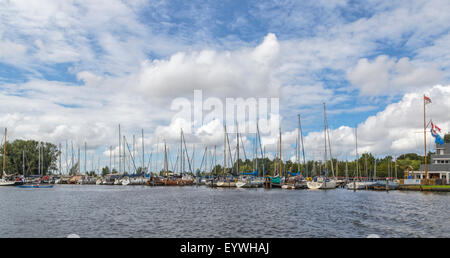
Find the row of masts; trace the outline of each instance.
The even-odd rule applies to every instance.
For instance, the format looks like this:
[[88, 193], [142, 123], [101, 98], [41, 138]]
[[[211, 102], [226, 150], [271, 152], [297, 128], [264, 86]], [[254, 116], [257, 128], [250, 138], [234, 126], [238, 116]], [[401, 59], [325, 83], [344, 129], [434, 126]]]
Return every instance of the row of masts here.
[[[131, 151], [125, 136], [121, 134], [121, 127], [119, 124], [118, 151], [118, 155], [109, 145], [109, 170], [113, 169], [120, 174], [124, 174], [127, 170], [127, 163], [129, 172], [131, 167], [137, 172], [136, 160], [135, 137], [133, 134], [133, 146]], [[241, 173], [240, 163], [241, 147], [246, 161], [247, 155], [243, 140], [238, 129], [236, 129], [236, 146], [233, 156], [229, 136], [226, 126], [224, 127], [223, 171], [226, 175], [229, 167], [232, 175], [237, 176]], [[194, 167], [195, 144], [190, 157], [187, 147], [183, 131], [181, 128], [180, 133], [180, 143], [179, 152], [174, 166], [172, 166], [172, 171], [176, 170], [181, 173], [186, 173], [195, 174]], [[259, 126], [257, 126], [257, 132], [253, 141], [253, 170], [258, 172], [261, 177], [266, 170], [264, 162], [265, 156], [265, 146], [262, 146], [261, 139], [259, 132]], [[69, 144], [66, 140], [65, 153], [65, 166], [66, 174], [75, 172], [81, 175], [81, 151], [78, 146], [78, 155], [75, 154], [73, 143], [71, 141], [71, 155], [69, 155]], [[208, 156], [212, 157], [213, 161], [212, 172], [216, 172], [217, 158], [217, 147], [215, 144], [213, 154], [205, 147], [199, 169], [207, 170]], [[303, 164], [306, 164], [303, 142], [303, 135], [301, 131], [300, 115], [298, 115], [299, 128], [296, 149], [296, 162], [299, 168], [300, 160], [300, 152], [303, 153]], [[145, 152], [144, 133], [142, 128], [141, 132], [142, 146], [141, 171], [151, 171], [151, 161], [153, 153], [150, 154], [147, 166], [145, 166]], [[282, 163], [281, 128], [280, 126], [279, 146], [280, 153], [275, 156], [279, 163], [279, 168], [277, 172], [280, 176], [282, 173]], [[163, 171], [169, 171], [168, 147], [164, 140], [164, 160]], [[85, 174], [88, 172], [87, 163], [88, 156], [87, 141], [84, 144], [84, 168]], [[60, 142], [59, 147], [59, 171], [62, 175], [62, 158], [63, 150]], [[100, 168], [100, 158], [98, 158], [97, 166], [94, 168], [94, 154], [90, 158], [92, 166], [91, 171], [98, 171]], [[156, 147], [156, 152], [159, 153], [159, 140]], [[259, 155], [261, 156], [262, 164], [258, 164]], [[118, 156], [118, 167], [116, 167], [116, 156]], [[155, 161], [155, 168], [157, 172], [157, 161]], [[262, 165], [262, 170], [258, 169]], [[300, 151], [300, 144], [302, 150]], [[76, 169], [76, 171], [70, 171]]]
[[[118, 140], [118, 167], [116, 167], [116, 151], [112, 151], [112, 146], [109, 146], [109, 173], [114, 171], [120, 174], [124, 174], [134, 170], [134, 173], [143, 173], [152, 171], [151, 167], [151, 163], [153, 153], [150, 153], [149, 160], [147, 166], [145, 164], [145, 153], [144, 132], [143, 128], [141, 131], [142, 151], [141, 164], [139, 172], [136, 157], [136, 140], [134, 134], [132, 140], [132, 148], [130, 148], [126, 136], [121, 134], [121, 127], [119, 123]], [[205, 147], [199, 168], [196, 172], [194, 168], [195, 144], [192, 148], [192, 154], [190, 157], [182, 128], [180, 131], [180, 144], [175, 164], [172, 163], [172, 169], [169, 168], [169, 148], [164, 140], [164, 162], [162, 170], [168, 173], [170, 170], [174, 172], [177, 171], [181, 174], [188, 173], [195, 176], [199, 172], [208, 170], [208, 156], [212, 157], [210, 164], [210, 172], [217, 173], [216, 169], [217, 161], [217, 149], [214, 145], [214, 152], [208, 151], [208, 146]], [[236, 145], [233, 158], [228, 131], [224, 125], [223, 174], [227, 175], [230, 167], [230, 174], [238, 177], [241, 173], [240, 161], [241, 147], [246, 161], [247, 157], [245, 146], [236, 121], [236, 130], [235, 135]], [[338, 164], [336, 160], [336, 175], [334, 167], [331, 146], [330, 134], [327, 119], [325, 102], [323, 105], [324, 117], [324, 173], [325, 177], [329, 176], [328, 172], [330, 168], [332, 177], [338, 177]], [[257, 129], [253, 142], [253, 171], [258, 176], [265, 176], [266, 171], [264, 162], [265, 158], [265, 146], [262, 146], [258, 124]], [[295, 162], [297, 166], [297, 173], [300, 173], [301, 153], [302, 155], [302, 166], [305, 170], [302, 176], [310, 176], [306, 165], [306, 161], [300, 115], [298, 115], [298, 123], [297, 136], [295, 148]], [[65, 160], [66, 174], [73, 173], [81, 174], [81, 151], [79, 146], [78, 149], [77, 162], [75, 162], [74, 147], [71, 141], [71, 157], [70, 166], [68, 155], [69, 151], [68, 141], [66, 141], [66, 151]], [[275, 175], [287, 177], [286, 166], [283, 170], [282, 136], [281, 125], [279, 129], [278, 153], [276, 153], [275, 160], [278, 161], [278, 166], [275, 166]], [[92, 154], [91, 163], [91, 171], [100, 173], [100, 158], [98, 158], [97, 166], [94, 168], [95, 158]], [[87, 142], [84, 142], [84, 170], [86, 175], [88, 172], [87, 163]], [[59, 171], [62, 175], [62, 147], [59, 143]], [[41, 155], [45, 154], [39, 146], [39, 174], [41, 174], [43, 167], [41, 163]], [[359, 160], [357, 137], [357, 130], [355, 126], [355, 147], [357, 160]], [[359, 162], [356, 162], [356, 178], [361, 177], [359, 166]], [[155, 158], [155, 171], [158, 171], [158, 162]], [[262, 164], [258, 164], [258, 156], [262, 157]], [[156, 153], [159, 153], [159, 142], [158, 140]], [[332, 162], [330, 167], [328, 161]], [[262, 170], [258, 169], [262, 165]], [[346, 165], [346, 175], [348, 174]]]

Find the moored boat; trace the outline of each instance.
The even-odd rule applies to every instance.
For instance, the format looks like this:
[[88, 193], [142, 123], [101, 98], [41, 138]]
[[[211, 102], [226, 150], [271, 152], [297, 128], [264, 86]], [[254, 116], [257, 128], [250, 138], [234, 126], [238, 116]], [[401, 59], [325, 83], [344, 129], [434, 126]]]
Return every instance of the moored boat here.
[[366, 187], [366, 186], [365, 182], [353, 181], [354, 182], [349, 182], [346, 186], [347, 189], [350, 190], [354, 190], [365, 189]]
[[53, 188], [53, 185], [41, 185], [38, 184], [34, 185], [20, 185], [16, 187], [23, 188]]
[[310, 189], [332, 189], [336, 188], [336, 182], [335, 180], [324, 177], [318, 177], [311, 181], [308, 181], [307, 183], [307, 187]]
[[17, 184], [15, 183], [17, 182], [8, 180], [2, 179], [0, 179], [0, 186], [14, 186]]

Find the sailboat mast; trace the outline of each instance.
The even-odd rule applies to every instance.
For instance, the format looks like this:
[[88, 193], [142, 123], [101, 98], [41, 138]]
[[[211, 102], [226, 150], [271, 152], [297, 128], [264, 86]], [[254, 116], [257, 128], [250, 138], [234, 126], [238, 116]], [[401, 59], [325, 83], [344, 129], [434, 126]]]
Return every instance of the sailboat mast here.
[[374, 160], [374, 176], [373, 176], [376, 181], [376, 170], [377, 166], [376, 165], [376, 157]]
[[279, 172], [281, 178], [283, 172], [282, 171], [282, 140], [281, 129], [281, 125], [279, 128], [279, 154], [280, 152], [279, 159]]
[[[297, 130], [297, 134], [296, 147], [296, 156], [297, 168], [297, 172], [301, 171], [300, 170], [300, 129], [298, 126]], [[298, 115], [298, 124], [300, 124], [300, 115]]]
[[[62, 154], [62, 150], [61, 143], [59, 143], [59, 174], [62, 175], [62, 171], [61, 168], [62, 170], [61, 162]], [[25, 167], [24, 160], [25, 154], [24, 156], [25, 152], [23, 150], [23, 173], [25, 177], [25, 170], [24, 172]]]
[[73, 145], [73, 141], [71, 141], [71, 160], [72, 158], [71, 162], [71, 166], [73, 167], [75, 162], [74, 159], [74, 154]]
[[346, 160], [345, 173], [346, 181], [348, 181], [348, 160]]
[[85, 142], [84, 147], [85, 147], [84, 150], [85, 154], [84, 152], [85, 155], [84, 166], [84, 172], [86, 175], [87, 171], [87, 142]]
[[425, 174], [425, 184], [428, 184], [428, 178], [427, 161], [427, 153], [426, 136], [426, 99], [425, 101], [426, 96], [424, 94], [423, 102], [424, 100], [424, 154], [425, 160], [424, 164]]
[[216, 147], [217, 147], [215, 144], [214, 149], [214, 174], [216, 174]]
[[223, 164], [223, 174], [225, 177], [226, 173], [226, 154], [227, 142], [227, 138], [226, 125], [224, 125], [224, 147]]
[[239, 161], [239, 139], [238, 126], [236, 121], [236, 133], [237, 147], [236, 154], [237, 152], [236, 166], [237, 170], [237, 174], [238, 176], [240, 172]]
[[330, 158], [331, 167], [331, 171], [334, 178], [335, 177], [334, 170], [332, 154], [331, 149], [331, 142], [330, 138], [328, 125], [326, 111], [326, 106], [324, 102], [324, 106], [325, 122], [325, 128], [327, 136], [329, 156]]
[[[40, 177], [41, 173], [41, 153], [40, 144], [42, 143], [38, 142], [38, 173]], [[3, 172], [5, 171], [3, 170], [2, 170]]]
[[[23, 175], [25, 178], [25, 152], [23, 149], [23, 154], [22, 165]], [[61, 159], [58, 161], [60, 161], [59, 164], [59, 171], [61, 175]], [[62, 145], [60, 144], [59, 144], [60, 146]]]
[[365, 169], [365, 174], [367, 178], [369, 177], [368, 174], [367, 158], [367, 153], [363, 154], [365, 158], [364, 162], [365, 160], [365, 164], [364, 167]]
[[7, 128], [5, 128], [4, 140], [3, 149], [3, 159], [2, 174], [0, 178], [3, 178], [3, 175], [7, 172], [5, 171], [6, 159], [6, 142]]
[[126, 168], [126, 159], [125, 144], [125, 136], [123, 136], [123, 142], [122, 140], [123, 148], [123, 154], [122, 152], [123, 158], [123, 163], [122, 161], [123, 165], [123, 174], [125, 174]]
[[327, 132], [326, 125], [326, 116], [325, 103], [323, 103], [324, 115], [324, 145], [325, 151], [324, 155], [325, 169], [325, 177], [327, 177], [328, 170], [327, 169], [327, 135], [326, 130]]
[[141, 137], [142, 141], [142, 169], [144, 173], [144, 178], [145, 176], [145, 168], [144, 170], [145, 164], [145, 156], [144, 141], [144, 132], [142, 128], [141, 132], [142, 136], [141, 134], [142, 138]]
[[256, 176], [258, 176], [258, 137], [256, 136], [259, 136], [255, 134], [255, 166]]
[[66, 139], [66, 152], [65, 156], [66, 168], [66, 174], [69, 174], [68, 158], [68, 142]]
[[184, 161], [183, 157], [184, 159], [183, 150], [183, 132], [181, 128], [180, 133], [180, 173], [182, 176], [183, 170]]
[[356, 176], [358, 180], [359, 178], [359, 156], [358, 152], [357, 135], [357, 128], [355, 125], [355, 143], [356, 149], [355, 147], [356, 153]]
[[112, 147], [111, 145], [109, 149], [110, 151], [109, 150], [110, 157], [109, 168], [111, 172], [112, 170]]
[[81, 170], [80, 159], [80, 148], [78, 145], [78, 174], [81, 174]]
[[306, 164], [305, 154], [303, 140], [302, 129], [301, 125], [301, 121], [300, 114], [298, 116], [298, 120], [300, 133], [300, 137], [302, 150], [303, 160], [303, 164], [305, 167], [305, 171], [307, 177], [309, 175], [308, 170], [308, 168]]
[[167, 184], [168, 176], [168, 170], [167, 155], [167, 151], [166, 142], [164, 142], [164, 168], [166, 172], [166, 177], [165, 184]]
[[118, 157], [119, 163], [119, 168], [118, 173], [121, 174], [122, 167], [121, 162], [121, 134], [120, 123], [119, 125], [119, 139], [118, 143], [119, 147], [119, 153]]
[[263, 169], [262, 174], [264, 178], [265, 175], [265, 161], [264, 163], [265, 155], [265, 147], [264, 145], [262, 154], [263, 164]]

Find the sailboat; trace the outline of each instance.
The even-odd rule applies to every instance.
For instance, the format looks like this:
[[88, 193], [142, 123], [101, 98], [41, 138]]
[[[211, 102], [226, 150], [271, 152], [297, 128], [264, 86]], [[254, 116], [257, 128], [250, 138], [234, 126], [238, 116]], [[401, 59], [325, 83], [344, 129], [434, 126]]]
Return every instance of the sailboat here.
[[359, 173], [360, 175], [359, 168], [359, 160], [357, 138], [357, 127], [355, 127], [355, 142], [356, 160], [356, 170], [355, 175], [352, 182], [347, 183], [346, 187], [348, 190], [352, 190], [365, 189], [366, 187], [366, 183], [359, 180]]
[[3, 150], [2, 157], [3, 155], [3, 166], [2, 173], [0, 177], [0, 186], [13, 186], [17, 183], [15, 181], [11, 181], [6, 179], [7, 176], [5, 171], [6, 165], [6, 138], [7, 130], [5, 127], [5, 133], [4, 137]]
[[[311, 181], [306, 182], [309, 189], [332, 189], [336, 188], [337, 184], [335, 179], [331, 179], [327, 177], [327, 165], [328, 161], [327, 156], [327, 136], [328, 132], [326, 114], [326, 107], [324, 102], [324, 135], [325, 151], [324, 155], [325, 167], [324, 173], [325, 172], [324, 176], [320, 176], [315, 178]], [[333, 172], [333, 167], [331, 155], [331, 149], [330, 151], [330, 155], [332, 172]], [[330, 145], [329, 136], [328, 134], [328, 145]], [[332, 146], [328, 146], [329, 149]]]
[[[229, 151], [229, 152], [232, 165], [233, 164], [233, 160], [231, 156], [231, 150], [230, 146], [227, 132], [226, 127], [226, 125], [224, 125], [224, 156], [223, 163], [224, 161], [223, 172], [224, 176], [225, 176], [227, 172], [226, 170], [227, 158], [226, 154], [227, 146]], [[236, 181], [231, 178], [229, 178], [225, 177], [216, 182], [213, 186], [220, 187], [236, 187]]]

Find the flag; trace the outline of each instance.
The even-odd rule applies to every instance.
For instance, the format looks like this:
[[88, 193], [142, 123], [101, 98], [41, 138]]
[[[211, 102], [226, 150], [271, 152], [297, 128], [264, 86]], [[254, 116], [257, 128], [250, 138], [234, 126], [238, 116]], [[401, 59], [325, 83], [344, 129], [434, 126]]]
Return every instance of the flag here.
[[424, 98], [425, 104], [428, 104], [432, 102], [430, 98], [424, 95]]
[[431, 128], [434, 133], [437, 134], [437, 132], [441, 133], [441, 129], [431, 121], [430, 120], [431, 126]]
[[441, 129], [436, 125], [434, 125], [434, 128], [438, 130], [437, 131], [441, 132]]
[[437, 131], [435, 130], [435, 126], [433, 122], [431, 121], [430, 120], [431, 125], [431, 129], [434, 134], [437, 134]]
[[435, 139], [435, 143], [438, 144], [442, 145], [443, 143], [444, 145], [444, 141], [440, 135], [435, 132], [434, 131], [431, 127], [430, 131], [432, 135]]

